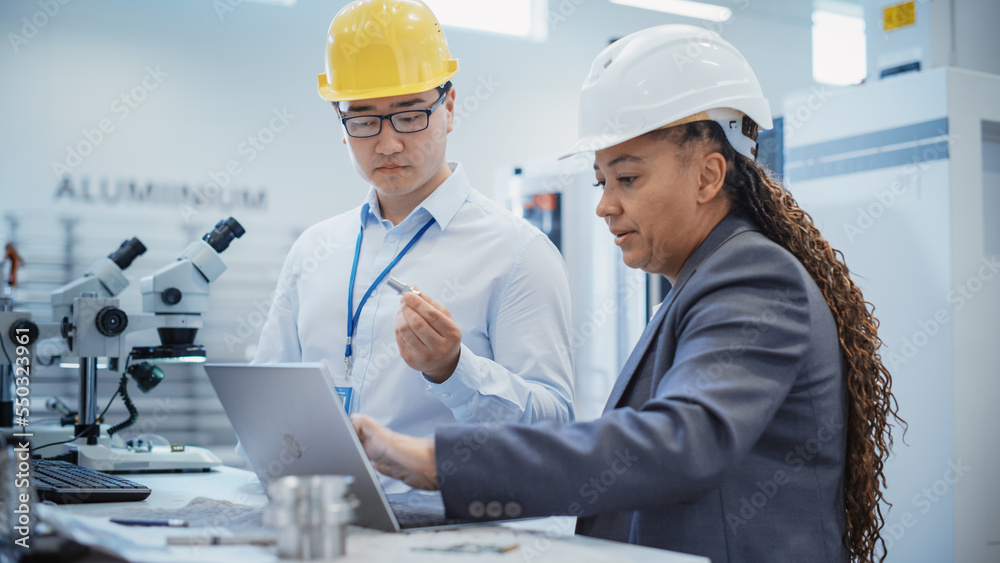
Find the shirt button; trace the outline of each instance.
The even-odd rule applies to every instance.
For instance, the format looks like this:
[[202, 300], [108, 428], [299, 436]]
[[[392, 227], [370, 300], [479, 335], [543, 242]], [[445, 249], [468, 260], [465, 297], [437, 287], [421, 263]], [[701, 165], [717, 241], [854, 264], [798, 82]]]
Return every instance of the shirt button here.
[[359, 350], [359, 356], [361, 357], [365, 357], [367, 356], [367, 352], [366, 349], [363, 349]]
[[395, 242], [396, 240], [396, 236], [394, 235], [389, 235], [387, 238], [388, 242]]
[[445, 399], [451, 398], [450, 397], [450, 393], [442, 393], [441, 397]]

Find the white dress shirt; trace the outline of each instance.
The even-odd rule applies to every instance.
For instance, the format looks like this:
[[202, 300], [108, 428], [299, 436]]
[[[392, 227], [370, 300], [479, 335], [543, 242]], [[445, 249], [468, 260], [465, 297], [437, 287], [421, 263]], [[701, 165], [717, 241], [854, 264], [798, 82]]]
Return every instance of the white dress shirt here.
[[574, 420], [570, 342], [570, 298], [565, 265], [555, 246], [536, 228], [473, 189], [460, 165], [449, 163], [454, 173], [397, 226], [382, 218], [374, 188], [362, 206], [312, 226], [295, 242], [285, 262], [253, 364], [326, 361], [336, 377], [343, 377], [347, 322], [347, 295], [359, 228], [365, 228], [354, 289], [355, 312], [366, 290], [395, 256], [432, 217], [437, 220], [388, 274], [417, 288], [446, 307], [463, 333], [458, 367], [447, 381], [436, 385], [401, 360], [395, 336], [396, 317], [400, 307], [400, 296], [382, 281], [362, 309], [352, 341], [352, 365], [349, 381], [354, 390], [351, 411], [369, 414], [394, 431], [431, 438], [437, 425], [456, 422], [527, 423], [545, 419], [567, 421]]

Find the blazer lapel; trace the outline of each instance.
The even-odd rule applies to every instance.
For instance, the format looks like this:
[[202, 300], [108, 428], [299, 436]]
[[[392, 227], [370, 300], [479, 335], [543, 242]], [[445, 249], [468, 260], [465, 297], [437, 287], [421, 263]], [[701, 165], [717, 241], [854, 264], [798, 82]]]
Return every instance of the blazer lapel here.
[[629, 383], [637, 374], [637, 367], [647, 352], [656, 335], [660, 333], [660, 327], [670, 307], [686, 283], [693, 275], [701, 263], [725, 242], [737, 234], [747, 230], [756, 230], [752, 223], [744, 219], [728, 215], [719, 222], [689, 258], [682, 269], [677, 280], [648, 324], [621, 371], [607, 401], [604, 412], [615, 409]]
[[605, 407], [605, 412], [615, 408], [629, 382], [636, 373], [636, 369], [655, 337], [659, 332], [659, 327], [664, 318], [667, 307], [665, 302], [656, 312], [644, 330], [637, 344], [633, 349], [614, 386]]

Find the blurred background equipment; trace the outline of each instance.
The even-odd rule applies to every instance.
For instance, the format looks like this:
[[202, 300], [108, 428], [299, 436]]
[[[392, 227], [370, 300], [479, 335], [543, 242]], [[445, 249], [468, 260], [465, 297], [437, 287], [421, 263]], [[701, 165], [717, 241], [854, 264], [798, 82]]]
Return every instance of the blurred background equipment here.
[[[7, 349], [6, 339], [10, 341], [11, 346], [17, 346], [15, 335], [19, 334], [17, 328], [31, 329], [30, 316], [14, 312], [13, 288], [17, 283], [17, 271], [21, 263], [21, 259], [12, 243], [6, 243], [3, 258], [0, 262], [0, 349], [5, 357], [0, 358], [0, 427], [8, 427], [13, 425], [14, 405], [14, 374], [13, 363], [10, 353]], [[34, 337], [37, 337], [37, 327], [34, 327]]]
[[[110, 437], [134, 424], [140, 416], [127, 391], [128, 375], [132, 376], [143, 392], [148, 392], [164, 378], [164, 371], [150, 362], [205, 362], [205, 348], [194, 341], [202, 323], [201, 315], [209, 310], [209, 285], [227, 269], [219, 256], [235, 238], [243, 237], [244, 228], [231, 217], [220, 222], [200, 240], [190, 244], [176, 261], [141, 279], [144, 314], [127, 315], [115, 297], [129, 285], [122, 271], [147, 248], [135, 238], [127, 241], [106, 259], [98, 261], [81, 278], [52, 291], [53, 323], [38, 323], [49, 350], [59, 350], [58, 356], [50, 356], [48, 363], [58, 360], [64, 367], [74, 358], [79, 370], [79, 408], [72, 428], [31, 424], [34, 452], [46, 456], [56, 455], [83, 466], [110, 472], [145, 471], [206, 470], [222, 461], [206, 449], [178, 445], [153, 447], [146, 451], [114, 451]], [[103, 424], [103, 413], [97, 413], [97, 379], [100, 366], [115, 372], [123, 355], [125, 363], [116, 395], [121, 395], [129, 415], [128, 419], [110, 428]], [[134, 348], [126, 353], [125, 335], [130, 332], [140, 332], [155, 328], [161, 344]], [[72, 415], [60, 400], [51, 403], [59, 412], [62, 424], [72, 421]]]
[[[1000, 330], [1000, 189], [1000, 77], [950, 68], [934, 68], [904, 74], [831, 95], [810, 120], [798, 123], [793, 137], [786, 133], [784, 179], [834, 248], [840, 250], [880, 322], [881, 359], [890, 371], [900, 414], [908, 423], [905, 445], [896, 427], [894, 455], [885, 468], [890, 486], [885, 496], [894, 505], [886, 520], [891, 540], [904, 555], [918, 543], [904, 523], [931, 527], [936, 540], [911, 553], [910, 560], [995, 561], [1000, 507], [996, 477], [1000, 464], [996, 429], [1000, 427], [1000, 414], [993, 402], [1000, 393], [1000, 350], [995, 343]], [[807, 105], [808, 100], [790, 99], [786, 104], [786, 117]]]
[[566, 263], [572, 301], [573, 328], [570, 340], [575, 367], [575, 409], [579, 420], [590, 420], [600, 415], [615, 380], [645, 326], [653, 307], [661, 301], [656, 280], [647, 283], [647, 278], [661, 278], [625, 267], [604, 222], [593, 213], [602, 192], [593, 186], [594, 174], [591, 165], [580, 158], [565, 161], [532, 162], [518, 166], [508, 175], [498, 174], [494, 192], [511, 210], [525, 218], [548, 236], [560, 251]]

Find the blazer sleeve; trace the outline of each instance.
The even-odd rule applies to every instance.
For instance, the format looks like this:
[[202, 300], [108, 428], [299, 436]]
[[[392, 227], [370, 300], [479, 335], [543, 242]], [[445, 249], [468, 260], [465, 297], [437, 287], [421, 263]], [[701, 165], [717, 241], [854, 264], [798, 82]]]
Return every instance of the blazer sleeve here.
[[[697, 498], [719, 485], [728, 471], [737, 466], [763, 433], [792, 386], [808, 350], [810, 318], [805, 272], [792, 255], [775, 246], [732, 260], [708, 260], [680, 291], [652, 348], [639, 368], [652, 379], [651, 396], [639, 409], [621, 408], [606, 412], [599, 420], [569, 424], [545, 422], [529, 426], [446, 426], [438, 429], [435, 440], [438, 472], [448, 515], [462, 517], [494, 516], [501, 506], [507, 516], [590, 515], [615, 511], [649, 509]], [[652, 361], [652, 370], [641, 367]]]

